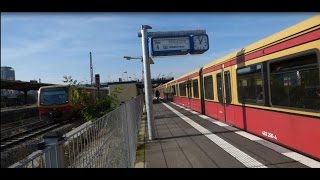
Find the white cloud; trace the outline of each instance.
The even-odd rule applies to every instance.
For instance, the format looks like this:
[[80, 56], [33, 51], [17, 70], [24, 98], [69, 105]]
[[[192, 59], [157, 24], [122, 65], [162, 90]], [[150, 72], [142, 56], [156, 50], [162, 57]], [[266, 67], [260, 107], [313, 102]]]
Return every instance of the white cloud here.
[[30, 57], [31, 55], [31, 57], [41, 52], [47, 52], [52, 50], [53, 49], [58, 46], [60, 41], [63, 40], [69, 36], [68, 34], [61, 31], [59, 32], [55, 32], [48, 36], [44, 38], [35, 40], [25, 39], [16, 39], [16, 42], [13, 43], [15, 47], [11, 46], [12, 47], [6, 47], [4, 43], [1, 45], [5, 47], [0, 48], [2, 49], [1, 57], [1, 61], [5, 62], [6, 61], [13, 61], [18, 60], [20, 61], [24, 59], [29, 56]]

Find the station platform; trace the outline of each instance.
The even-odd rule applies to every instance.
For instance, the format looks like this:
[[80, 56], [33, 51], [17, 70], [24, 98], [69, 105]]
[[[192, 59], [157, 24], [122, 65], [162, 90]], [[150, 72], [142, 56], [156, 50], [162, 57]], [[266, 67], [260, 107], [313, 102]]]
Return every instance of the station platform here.
[[154, 106], [155, 136], [154, 140], [149, 141], [148, 137], [147, 122], [141, 122], [145, 125], [144, 152], [143, 164], [135, 167], [154, 168], [306, 168], [310, 167], [315, 168], [320, 168], [320, 162], [256, 136], [248, 133], [224, 123], [183, 107], [174, 103], [162, 100], [158, 101], [154, 100]]
[[33, 109], [38, 107], [37, 104], [33, 104], [31, 105], [17, 106], [9, 107], [1, 108], [1, 113], [12, 111], [18, 111], [26, 109]]
[[1, 108], [1, 124], [11, 123], [14, 122], [19, 121], [23, 119], [29, 119], [27, 118], [37, 117], [39, 112], [38, 111], [37, 103], [32, 105], [21, 106], [13, 107]]

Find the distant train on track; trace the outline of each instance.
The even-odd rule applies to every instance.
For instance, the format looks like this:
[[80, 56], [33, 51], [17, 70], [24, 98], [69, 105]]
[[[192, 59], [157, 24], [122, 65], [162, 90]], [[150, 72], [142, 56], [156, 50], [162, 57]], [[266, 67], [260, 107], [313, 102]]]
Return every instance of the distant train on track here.
[[[48, 121], [61, 121], [70, 119], [77, 116], [81, 109], [73, 106], [70, 100], [71, 89], [69, 85], [54, 85], [50, 86], [45, 86], [40, 88], [38, 94], [38, 100], [39, 116], [41, 120]], [[98, 94], [97, 88], [91, 87], [75, 87], [86, 91], [91, 99], [94, 100], [94, 99]], [[100, 90], [100, 96], [104, 96], [108, 94], [108, 89], [102, 88]]]
[[251, 133], [320, 160], [320, 37], [320, 14], [250, 45], [217, 60], [196, 70], [156, 88], [160, 91], [160, 97], [171, 100], [176, 103]]

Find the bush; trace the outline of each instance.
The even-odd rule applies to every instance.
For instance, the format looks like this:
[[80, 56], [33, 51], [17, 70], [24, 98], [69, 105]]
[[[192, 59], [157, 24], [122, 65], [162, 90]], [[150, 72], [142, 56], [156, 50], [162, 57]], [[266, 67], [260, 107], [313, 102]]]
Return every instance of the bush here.
[[77, 83], [77, 80], [73, 80], [70, 76], [64, 76], [64, 83], [68, 83], [70, 86], [70, 91], [69, 100], [75, 109], [78, 109], [79, 111], [83, 116], [86, 121], [89, 121], [93, 119], [98, 118], [109, 112], [113, 110], [120, 105], [117, 99], [119, 93], [121, 93], [122, 89], [121, 87], [117, 87], [113, 92], [109, 94], [105, 92], [103, 94], [101, 91], [100, 98], [97, 92], [88, 92], [85, 88], [81, 88], [79, 83]]

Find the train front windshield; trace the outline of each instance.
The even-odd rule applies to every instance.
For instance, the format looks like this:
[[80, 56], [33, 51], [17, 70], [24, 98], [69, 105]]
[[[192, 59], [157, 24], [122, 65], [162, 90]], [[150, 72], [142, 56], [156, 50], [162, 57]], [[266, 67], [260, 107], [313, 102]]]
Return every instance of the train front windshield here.
[[67, 89], [65, 88], [52, 88], [48, 89], [42, 89], [40, 96], [40, 104], [43, 105], [59, 105], [68, 103], [68, 96]]

